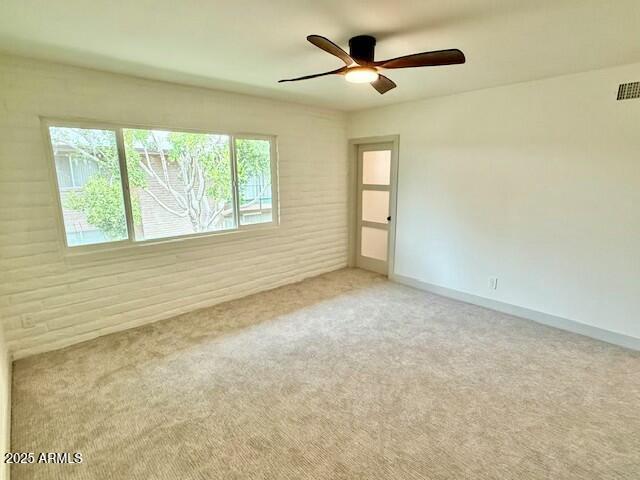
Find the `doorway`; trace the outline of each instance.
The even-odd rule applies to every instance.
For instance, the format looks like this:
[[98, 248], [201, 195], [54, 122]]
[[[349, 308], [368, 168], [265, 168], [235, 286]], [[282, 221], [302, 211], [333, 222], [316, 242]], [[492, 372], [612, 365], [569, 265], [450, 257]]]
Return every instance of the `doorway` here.
[[395, 233], [395, 208], [397, 165], [397, 136], [386, 139], [352, 141], [355, 157], [355, 207], [355, 222], [353, 222], [353, 265], [388, 276], [393, 273], [393, 260]]

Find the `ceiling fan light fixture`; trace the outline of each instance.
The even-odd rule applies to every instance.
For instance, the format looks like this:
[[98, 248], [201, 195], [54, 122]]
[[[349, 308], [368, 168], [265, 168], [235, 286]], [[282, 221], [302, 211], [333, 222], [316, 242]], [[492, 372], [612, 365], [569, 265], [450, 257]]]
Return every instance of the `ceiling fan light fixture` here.
[[377, 67], [384, 70], [461, 64], [466, 62], [463, 52], [457, 49], [451, 49], [417, 53], [375, 62], [375, 51], [376, 39], [368, 35], [360, 35], [353, 37], [349, 40], [349, 53], [327, 38], [319, 35], [308, 35], [307, 40], [313, 45], [343, 61], [344, 66], [330, 71], [293, 78], [279, 80], [279, 82], [291, 82], [312, 79], [332, 75], [338, 75], [345, 76], [346, 80], [353, 83], [369, 83], [380, 94], [384, 94], [397, 86], [392, 80], [377, 72]]
[[345, 75], [345, 79], [349, 82], [354, 83], [370, 83], [378, 79], [379, 75], [375, 68], [369, 67], [354, 67], [348, 69]]

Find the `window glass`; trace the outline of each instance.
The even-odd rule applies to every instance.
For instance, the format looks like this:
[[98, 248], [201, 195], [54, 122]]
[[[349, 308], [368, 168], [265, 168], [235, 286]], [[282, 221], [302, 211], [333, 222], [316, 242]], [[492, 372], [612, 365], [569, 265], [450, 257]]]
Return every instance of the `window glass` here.
[[128, 239], [128, 234], [115, 132], [110, 130], [60, 127], [49, 127], [58, 184], [67, 244], [71, 246], [93, 244]]
[[262, 139], [237, 138], [235, 142], [238, 180], [239, 212], [240, 224], [242, 225], [271, 222], [273, 218], [272, 182], [271, 177], [271, 141]]
[[273, 142], [268, 137], [252, 138], [219, 134], [183, 132], [167, 130], [114, 127], [110, 129], [90, 128], [86, 126], [71, 127], [49, 126], [53, 157], [67, 245], [71, 247], [125, 240], [138, 241], [173, 238], [238, 229], [256, 224], [273, 222], [277, 208], [273, 194]]
[[229, 136], [208, 134], [136, 129], [123, 129], [131, 201], [136, 240], [165, 238], [230, 229], [236, 227], [233, 200], [232, 173]]
[[97, 173], [99, 169], [97, 163], [89, 159], [76, 155], [70, 157], [69, 162], [73, 185], [74, 188], [81, 188], [85, 186], [91, 178], [91, 177]]

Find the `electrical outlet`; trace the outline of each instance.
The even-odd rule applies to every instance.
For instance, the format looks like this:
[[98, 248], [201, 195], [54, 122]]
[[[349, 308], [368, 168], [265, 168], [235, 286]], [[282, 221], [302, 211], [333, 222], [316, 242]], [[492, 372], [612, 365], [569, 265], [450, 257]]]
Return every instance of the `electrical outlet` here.
[[498, 278], [496, 277], [489, 277], [488, 280], [488, 287], [493, 290], [497, 290], [498, 286]]

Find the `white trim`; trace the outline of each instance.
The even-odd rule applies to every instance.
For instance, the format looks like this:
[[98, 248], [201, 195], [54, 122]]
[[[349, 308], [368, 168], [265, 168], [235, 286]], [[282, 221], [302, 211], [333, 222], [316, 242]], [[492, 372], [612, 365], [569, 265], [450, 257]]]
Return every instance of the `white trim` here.
[[391, 281], [439, 295], [529, 320], [542, 324], [585, 336], [623, 347], [640, 351], [640, 338], [634, 337], [600, 328], [557, 316], [491, 299], [428, 283], [401, 275], [393, 274], [389, 276]]

